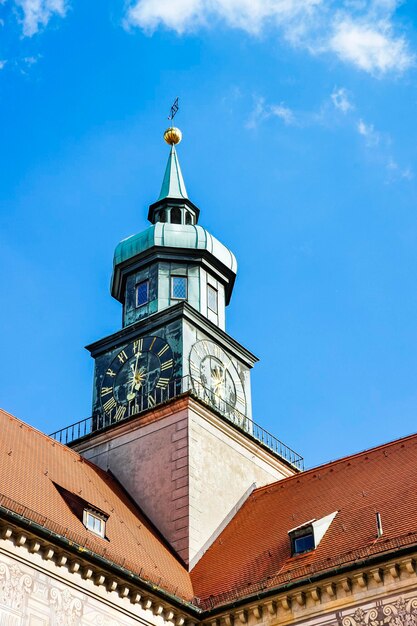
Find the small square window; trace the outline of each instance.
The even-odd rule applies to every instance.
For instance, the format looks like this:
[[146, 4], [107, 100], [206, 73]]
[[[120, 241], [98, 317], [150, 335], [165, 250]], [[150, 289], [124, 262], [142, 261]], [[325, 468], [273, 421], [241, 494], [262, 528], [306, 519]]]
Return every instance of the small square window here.
[[144, 305], [148, 302], [149, 298], [149, 282], [148, 280], [140, 282], [136, 286], [136, 307], [140, 307]]
[[298, 554], [314, 550], [315, 546], [314, 536], [313, 532], [309, 532], [293, 539], [293, 555]]
[[84, 510], [84, 524], [87, 529], [104, 538], [105, 536], [105, 520], [97, 515], [88, 510]]
[[215, 313], [218, 313], [218, 291], [210, 285], [208, 285], [207, 296], [208, 304], [208, 308]]
[[182, 276], [171, 276], [171, 297], [174, 299], [187, 299], [187, 278]]

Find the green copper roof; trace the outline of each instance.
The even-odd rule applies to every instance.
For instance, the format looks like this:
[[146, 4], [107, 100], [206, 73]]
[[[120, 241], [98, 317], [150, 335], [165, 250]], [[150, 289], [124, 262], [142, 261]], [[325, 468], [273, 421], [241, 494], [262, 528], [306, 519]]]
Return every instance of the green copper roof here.
[[158, 222], [140, 233], [131, 236], [121, 241], [117, 246], [114, 255], [114, 265], [115, 267], [127, 260], [138, 255], [154, 246], [158, 246], [176, 248], [186, 248], [207, 250], [220, 261], [230, 270], [235, 274], [237, 270], [237, 262], [233, 253], [201, 226], [197, 225], [183, 225], [164, 223]]
[[182, 198], [187, 199], [188, 197], [177, 154], [174, 145], [172, 145], [165, 172], [160, 194], [158, 200], [158, 201], [166, 198]]

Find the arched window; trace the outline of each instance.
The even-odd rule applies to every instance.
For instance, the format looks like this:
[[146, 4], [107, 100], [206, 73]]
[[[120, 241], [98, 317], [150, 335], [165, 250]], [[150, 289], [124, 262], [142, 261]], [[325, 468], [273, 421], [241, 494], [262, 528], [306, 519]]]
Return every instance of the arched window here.
[[171, 209], [171, 217], [170, 222], [173, 224], [181, 224], [181, 212], [180, 208], [176, 207], [175, 207]]
[[164, 209], [162, 209], [159, 213], [157, 222], [158, 221], [164, 223], [166, 222], [166, 210]]
[[185, 219], [185, 224], [187, 224], [188, 225], [193, 223], [191, 214], [187, 211], [186, 210]]

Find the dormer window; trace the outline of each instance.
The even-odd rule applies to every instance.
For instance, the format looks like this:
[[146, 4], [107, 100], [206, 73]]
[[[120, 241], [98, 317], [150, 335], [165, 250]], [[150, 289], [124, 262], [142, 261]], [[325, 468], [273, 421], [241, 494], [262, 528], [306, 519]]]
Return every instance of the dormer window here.
[[301, 529], [295, 530], [290, 534], [291, 540], [292, 555], [295, 555], [310, 551], [315, 549], [315, 545], [313, 528], [311, 525]]
[[89, 509], [84, 509], [83, 518], [83, 522], [85, 527], [92, 532], [101, 537], [104, 538], [105, 534], [106, 518], [98, 513]]
[[299, 526], [288, 531], [288, 533], [291, 543], [291, 554], [294, 556], [311, 551], [317, 548], [338, 512], [336, 511], [320, 519], [312, 519]]

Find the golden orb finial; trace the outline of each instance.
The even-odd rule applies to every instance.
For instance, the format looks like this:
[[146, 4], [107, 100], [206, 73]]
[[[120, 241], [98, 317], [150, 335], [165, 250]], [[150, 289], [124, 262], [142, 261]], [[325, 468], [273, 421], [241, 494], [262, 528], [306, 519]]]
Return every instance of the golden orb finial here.
[[175, 127], [169, 127], [164, 133], [164, 139], [166, 143], [172, 146], [178, 144], [182, 139], [182, 133], [180, 129]]

